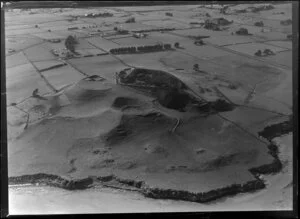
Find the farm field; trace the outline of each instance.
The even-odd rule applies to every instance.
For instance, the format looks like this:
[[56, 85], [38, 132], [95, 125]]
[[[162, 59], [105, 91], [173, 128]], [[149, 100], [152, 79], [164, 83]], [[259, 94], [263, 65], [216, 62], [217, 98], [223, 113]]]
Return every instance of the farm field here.
[[[10, 214], [29, 213], [38, 214], [43, 207], [45, 213], [62, 213], [60, 196], [64, 196], [63, 200], [68, 200], [64, 213], [79, 212], [82, 205], [81, 213], [134, 212], [144, 211], [157, 212], [164, 208], [173, 211], [208, 211], [217, 208], [231, 211], [248, 210], [292, 210], [292, 181], [293, 89], [293, 43], [289, 36], [292, 32], [292, 25], [285, 20], [292, 19], [292, 3], [266, 4], [199, 5], [174, 5], [138, 7], [34, 8], [20, 9], [5, 7], [5, 44], [7, 131], [9, 192], [11, 205]], [[118, 205], [125, 200], [125, 204], [117, 210], [104, 207], [112, 202]], [[254, 55], [259, 50], [264, 51], [268, 49], [273, 55]], [[37, 203], [35, 207], [29, 206], [30, 202]], [[262, 27], [254, 23], [263, 21]], [[246, 30], [249, 34], [238, 34]], [[142, 207], [134, 210], [133, 205]], [[75, 203], [69, 203], [73, 196]]]

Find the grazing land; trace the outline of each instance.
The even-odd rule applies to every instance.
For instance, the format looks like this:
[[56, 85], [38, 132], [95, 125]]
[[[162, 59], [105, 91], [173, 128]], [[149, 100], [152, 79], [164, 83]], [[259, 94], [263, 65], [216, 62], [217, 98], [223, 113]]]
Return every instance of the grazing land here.
[[[162, 211], [160, 204], [170, 211], [208, 211], [214, 206], [219, 209], [238, 210], [290, 210], [292, 206], [292, 131], [293, 118], [292, 77], [292, 40], [287, 37], [292, 34], [292, 25], [285, 20], [292, 19], [292, 3], [276, 4], [256, 4], [230, 5], [226, 8], [220, 5], [204, 5], [116, 7], [12, 9], [5, 8], [5, 37], [8, 149], [8, 168], [12, 213], [40, 213], [38, 208], [17, 208], [28, 202], [44, 205], [53, 204], [42, 213], [98, 213], [106, 212], [104, 204], [112, 205], [106, 199], [116, 202], [127, 202], [120, 211]], [[61, 204], [60, 195], [68, 202], [65, 212], [60, 208], [55, 212], [53, 206]], [[75, 191], [68, 192], [52, 187], [58, 187], [67, 190], [81, 190], [82, 196]], [[26, 188], [37, 195], [26, 193]], [[254, 23], [262, 22], [264, 26], [258, 26]], [[142, 206], [134, 210], [133, 205]], [[29, 182], [30, 186], [20, 187]], [[69, 204], [75, 199], [74, 206]], [[91, 201], [94, 207], [88, 206]]]

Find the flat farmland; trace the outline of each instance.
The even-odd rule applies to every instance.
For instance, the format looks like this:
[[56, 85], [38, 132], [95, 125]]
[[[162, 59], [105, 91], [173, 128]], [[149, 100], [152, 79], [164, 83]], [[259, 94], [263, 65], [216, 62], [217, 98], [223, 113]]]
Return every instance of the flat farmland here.
[[[6, 76], [7, 74], [6, 82], [7, 100], [7, 104], [15, 103], [23, 100], [23, 99], [28, 97], [32, 95], [33, 90], [37, 88], [39, 89], [39, 93], [43, 95], [44, 94], [48, 93], [51, 91], [35, 70], [31, 64], [22, 64], [24, 65], [20, 65], [6, 69]], [[26, 86], [23, 85], [25, 84]]]
[[254, 52], [255, 53], [259, 50], [263, 51], [262, 52], [266, 49], [270, 49], [271, 50], [276, 54], [280, 52], [282, 52], [288, 50], [288, 49], [267, 44], [259, 43], [244, 43], [246, 44], [241, 44], [226, 46], [225, 47], [238, 52], [244, 53], [248, 55], [254, 56]]
[[172, 32], [162, 32], [164, 33], [158, 32], [151, 32], [147, 38], [153, 40], [166, 44], [172, 44], [173, 49], [174, 47], [174, 43], [178, 42], [180, 45], [184, 45], [185, 42], [190, 42], [187, 38], [180, 36], [172, 34]]
[[265, 60], [272, 61], [272, 62], [284, 65], [292, 69], [293, 56], [293, 52], [289, 50], [290, 51], [283, 51], [278, 53], [274, 56], [264, 57]]
[[250, 37], [246, 37], [234, 35], [234, 36], [227, 35], [225, 36], [213, 36], [209, 38], [203, 40], [213, 44], [220, 46], [222, 46], [234, 44], [239, 44], [255, 42], [255, 39], [254, 39]]
[[87, 34], [83, 32], [72, 31], [66, 30], [57, 30], [59, 31], [55, 31], [54, 33], [65, 37], [66, 38], [71, 35], [76, 35], [78, 37], [87, 37]]
[[146, 25], [141, 23], [121, 23], [119, 24], [118, 24], [115, 26], [121, 29], [124, 29], [130, 31], [135, 31], [147, 29], [147, 28], [149, 29], [151, 28]]
[[97, 48], [100, 48], [104, 50], [105, 51], [115, 48], [118, 48], [119, 46], [118, 44], [111, 41], [105, 39], [101, 37], [93, 37], [85, 39]]
[[191, 27], [187, 24], [182, 23], [177, 21], [171, 20], [164, 20], [158, 21], [160, 20], [156, 20], [154, 21], [143, 21], [143, 25], [144, 24], [157, 27], [166, 28], [174, 28], [179, 29], [188, 28]]
[[41, 43], [43, 42], [43, 40], [36, 37], [24, 36], [26, 37], [22, 36], [24, 37], [9, 37], [5, 39], [6, 47], [6, 49], [14, 49], [15, 51], [19, 51], [30, 47]]
[[226, 36], [230, 35], [226, 32], [220, 31], [216, 31], [210, 30], [203, 28], [195, 28], [195, 29], [177, 30], [171, 32], [173, 33], [184, 36], [211, 36], [209, 37], [219, 36], [221, 39], [221, 36]]
[[65, 39], [61, 40], [61, 42], [55, 43], [49, 42], [45, 42], [44, 44], [46, 48], [50, 51], [53, 50], [57, 50], [64, 49], [65, 47]]
[[86, 57], [78, 59], [71, 59], [70, 62], [79, 69], [89, 75], [98, 75], [103, 77], [111, 81], [115, 81], [115, 73], [120, 70], [126, 68], [121, 62], [115, 59], [112, 56], [108, 55], [104, 55], [106, 56]]
[[267, 32], [261, 32], [257, 33], [254, 37], [260, 40], [270, 40], [274, 41], [281, 40], [286, 40], [287, 38], [287, 34], [291, 34], [291, 31], [287, 33], [277, 32], [269, 31], [265, 31]]
[[77, 38], [78, 44], [75, 45], [75, 48], [80, 50], [81, 49], [96, 49], [96, 47], [91, 44], [90, 44], [88, 39], [80, 39], [82, 38], [78, 39]]
[[79, 72], [73, 68], [69, 66], [65, 66], [58, 68], [42, 72], [42, 73], [44, 76], [57, 90], [64, 86], [80, 81], [80, 80], [85, 77]]
[[127, 46], [132, 46], [149, 45], [153, 45], [158, 43], [161, 41], [152, 38], [151, 36], [147, 36], [147, 38], [138, 38], [130, 37], [115, 39], [111, 39], [111, 41], [117, 43], [118, 45], [126, 47]]
[[77, 52], [81, 54], [86, 56], [87, 55], [95, 56], [100, 55], [106, 54], [106, 52], [105, 52], [102, 50], [101, 50], [94, 48], [89, 48], [87, 49], [76, 49], [76, 53]]
[[51, 60], [49, 61], [43, 61], [33, 62], [33, 63], [38, 70], [42, 71], [52, 67], [55, 66], [65, 64], [61, 61], [55, 60]]
[[231, 54], [231, 55], [217, 57], [213, 59], [212, 58], [212, 62], [219, 63], [219, 65], [224, 67], [224, 72], [229, 77], [233, 77], [233, 80], [239, 82], [248, 89], [260, 83], [265, 82], [270, 84], [270, 86], [257, 87], [258, 92], [265, 92], [272, 88], [277, 86], [281, 83], [282, 77], [284, 77], [287, 73], [283, 70], [269, 65], [265, 65], [263, 61], [259, 61], [253, 60], [249, 58], [244, 57], [240, 57], [236, 55]]
[[78, 20], [68, 21], [64, 20], [60, 20], [58, 21], [54, 21], [45, 23], [41, 23], [39, 26], [39, 27], [44, 28], [62, 27], [66, 28], [70, 26], [75, 26], [80, 27], [88, 25], [82, 21]]
[[16, 66], [24, 64], [29, 63], [28, 59], [26, 57], [23, 52], [18, 52], [18, 53], [8, 56], [6, 56], [6, 64], [5, 62], [6, 68], [10, 68]]
[[60, 35], [52, 32], [45, 32], [43, 33], [36, 33], [31, 35], [33, 35], [40, 38], [45, 40], [58, 39], [65, 39], [65, 36]]
[[26, 49], [25, 48], [24, 53], [29, 60], [32, 61], [39, 61], [55, 59], [55, 57], [48, 49], [45, 44], [40, 44], [42, 45], [37, 45]]
[[8, 11], [7, 16], [5, 21], [8, 22], [13, 22], [17, 24], [17, 23], [21, 25], [21, 24], [25, 24], [26, 25], [30, 24], [34, 25], [38, 23], [52, 22], [56, 21], [65, 20], [65, 17], [58, 15], [53, 15], [53, 14], [49, 16], [49, 14], [43, 13], [35, 14], [31, 15], [27, 14], [28, 15], [22, 15], [22, 19], [20, 20], [18, 16], [9, 16], [10, 13]]
[[280, 47], [292, 50], [293, 49], [293, 45], [292, 41], [267, 41], [269, 42], [265, 42], [265, 44], [269, 44]]

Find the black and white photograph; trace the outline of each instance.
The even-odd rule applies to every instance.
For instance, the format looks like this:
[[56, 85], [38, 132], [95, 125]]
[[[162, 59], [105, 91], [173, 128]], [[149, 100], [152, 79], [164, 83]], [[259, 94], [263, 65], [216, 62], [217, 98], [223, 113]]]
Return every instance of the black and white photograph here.
[[295, 30], [295, 7], [299, 8], [298, 1], [260, 1], [224, 2], [220, 1], [162, 2], [80, 1], [8, 1], [2, 3], [4, 38], [3, 53], [5, 89], [1, 91], [1, 98], [5, 98], [5, 104], [0, 106], [6, 110], [6, 136], [5, 144], [7, 155], [8, 215], [39, 215], [127, 213], [202, 212], [269, 211], [293, 211], [295, 198], [295, 143], [295, 77], [295, 59], [295, 52], [298, 48], [298, 34]]

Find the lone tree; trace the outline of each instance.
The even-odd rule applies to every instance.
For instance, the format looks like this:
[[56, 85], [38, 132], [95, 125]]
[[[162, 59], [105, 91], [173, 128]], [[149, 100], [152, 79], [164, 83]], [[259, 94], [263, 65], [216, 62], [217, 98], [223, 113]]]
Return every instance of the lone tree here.
[[244, 28], [240, 28], [240, 29], [236, 31], [236, 34], [241, 35], [249, 35], [248, 29]]
[[177, 48], [181, 47], [179, 46], [181, 45], [177, 42], [173, 45]]
[[262, 54], [261, 50], [259, 50], [254, 54], [257, 56], [262, 56]]
[[75, 38], [73, 36], [69, 35], [65, 41], [65, 47], [72, 52], [75, 52], [75, 45], [77, 42]]
[[199, 70], [199, 65], [198, 64], [194, 64], [193, 69], [195, 70]]

